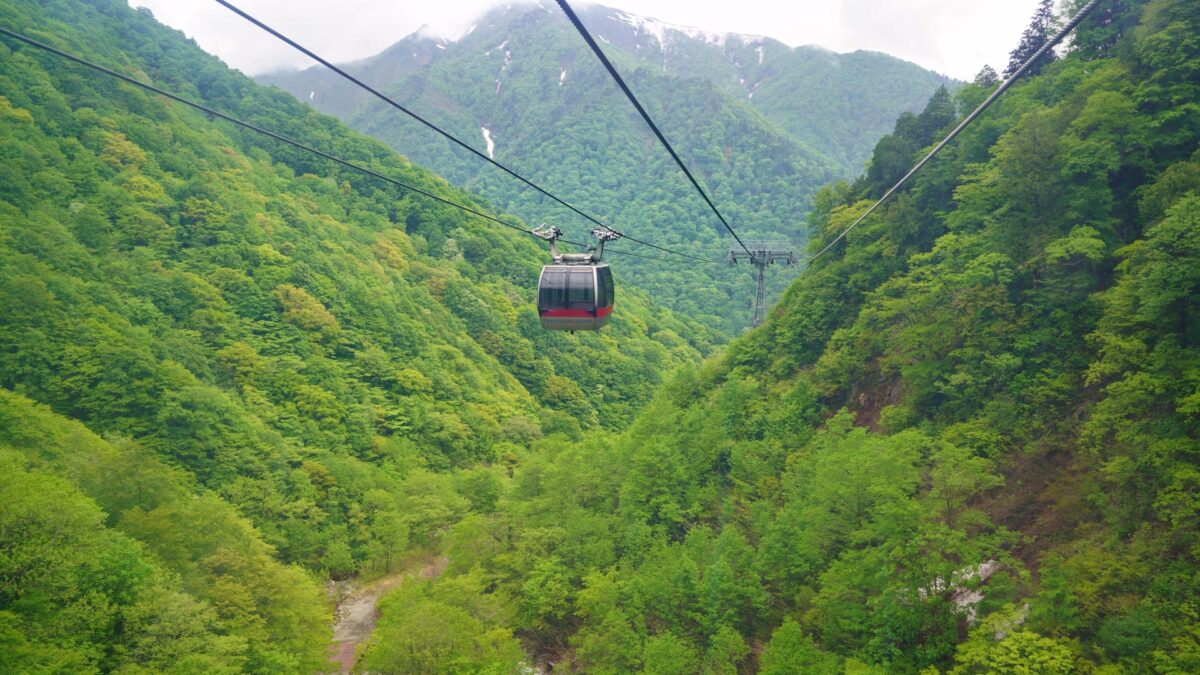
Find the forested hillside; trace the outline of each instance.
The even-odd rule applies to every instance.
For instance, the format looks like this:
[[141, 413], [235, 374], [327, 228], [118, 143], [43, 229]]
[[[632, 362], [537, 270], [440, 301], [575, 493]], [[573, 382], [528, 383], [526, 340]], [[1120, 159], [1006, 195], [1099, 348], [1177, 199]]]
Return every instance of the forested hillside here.
[[[493, 513], [475, 513], [453, 526], [444, 541], [452, 568], [439, 582], [409, 586], [390, 601], [364, 664], [383, 671], [420, 669], [412, 656], [466, 648], [415, 629], [419, 616], [471, 614], [513, 629], [530, 651], [557, 672], [762, 673], [1190, 673], [1200, 671], [1200, 403], [1200, 5], [1189, 0], [1110, 1], [1080, 28], [1069, 55], [1017, 86], [889, 205], [801, 275], [763, 328], [735, 341], [724, 354], [668, 383], [626, 434], [579, 443], [548, 436], [515, 469]], [[861, 180], [821, 191], [810, 223], [815, 251], [855, 219], [891, 182], [893, 165], [910, 163], [956, 116], [974, 107], [997, 83], [987, 76], [920, 116], [901, 118]]]
[[[326, 669], [332, 612], [322, 581], [389, 574], [418, 556], [446, 556], [440, 578], [406, 580], [382, 600], [376, 633], [357, 656], [369, 672], [806, 673], [1192, 673], [1200, 671], [1200, 36], [1200, 5], [1193, 0], [1109, 0], [1080, 27], [1068, 53], [1010, 91], [894, 200], [801, 274], [763, 325], [701, 363], [719, 335], [693, 318], [681, 319], [623, 283], [614, 320], [600, 335], [551, 335], [538, 328], [530, 291], [544, 251], [534, 239], [394, 189], [0, 37], [0, 550], [0, 672], [307, 673]], [[493, 210], [378, 143], [238, 74], [121, 0], [5, 0], [0, 23], [482, 210]], [[901, 115], [860, 178], [820, 189], [807, 224], [814, 253], [851, 223], [931, 144], [997, 85], [987, 72], [974, 85], [933, 95], [920, 114]]]
[[[727, 218], [746, 236], [780, 239], [804, 245], [803, 221], [816, 188], [835, 179], [856, 175], [871, 146], [902, 110], [919, 111], [923, 101], [946, 79], [880, 53], [839, 55], [814, 48], [791, 49], [769, 38], [711, 34], [667, 25], [600, 6], [589, 6], [582, 16], [609, 50], [641, 100], [709, 190]], [[520, 3], [486, 14], [467, 35], [453, 42], [414, 34], [375, 57], [348, 66], [349, 71], [468, 142], [613, 225], [656, 243], [720, 260], [729, 249], [729, 237], [557, 8]], [[320, 66], [300, 72], [260, 78], [384, 141], [410, 159], [484, 195], [531, 222], [552, 222], [578, 234], [592, 226]], [[629, 279], [665, 304], [732, 335], [749, 324], [755, 281], [746, 268], [683, 264], [675, 266], [635, 259], [623, 261]], [[797, 272], [780, 268], [769, 275], [773, 299]]]
[[[324, 663], [331, 613], [317, 579], [386, 572], [406, 553], [432, 546], [447, 525], [494, 502], [503, 472], [531, 442], [549, 433], [577, 438], [587, 431], [625, 426], [671, 369], [696, 363], [715, 335], [699, 322], [679, 319], [626, 285], [619, 290], [618, 313], [601, 335], [543, 332], [532, 303], [544, 243], [277, 143], [13, 41], [0, 39], [0, 502], [0, 672], [312, 672]], [[0, 3], [1, 24], [487, 213], [477, 199], [283, 94], [258, 86], [122, 0], [13, 0]]]

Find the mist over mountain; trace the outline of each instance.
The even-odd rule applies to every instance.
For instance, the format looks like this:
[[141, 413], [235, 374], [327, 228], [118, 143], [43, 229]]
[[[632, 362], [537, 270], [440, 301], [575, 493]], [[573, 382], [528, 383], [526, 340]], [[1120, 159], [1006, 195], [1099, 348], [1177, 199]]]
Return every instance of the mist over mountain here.
[[[709, 80], [730, 96], [746, 99], [769, 119], [854, 172], [860, 170], [876, 140], [887, 132], [900, 112], [919, 110], [933, 90], [951, 80], [918, 66], [878, 52], [862, 51], [840, 54], [818, 46], [792, 47], [766, 36], [714, 32], [663, 22], [598, 5], [584, 5], [577, 11], [599, 40], [649, 65], [661, 66], [661, 73]], [[476, 43], [461, 44], [477, 32], [483, 37], [506, 37], [512, 26], [510, 17], [550, 12], [547, 30], [569, 28], [554, 11], [533, 4], [509, 6], [486, 15], [457, 40], [425, 35], [423, 30], [411, 34], [379, 54], [346, 65], [357, 76], [369, 82], [397, 83]], [[262, 75], [258, 80], [286, 89], [321, 110], [343, 118], [371, 99], [371, 95], [318, 65], [304, 70]]]

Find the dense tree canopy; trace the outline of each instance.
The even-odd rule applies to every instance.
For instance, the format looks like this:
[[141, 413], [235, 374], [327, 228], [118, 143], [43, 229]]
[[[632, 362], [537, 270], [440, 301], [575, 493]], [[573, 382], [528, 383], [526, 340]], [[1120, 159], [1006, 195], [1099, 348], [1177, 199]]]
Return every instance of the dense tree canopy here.
[[[569, 437], [626, 424], [668, 372], [712, 349], [713, 331], [652, 305], [642, 292], [623, 285], [616, 318], [602, 335], [549, 334], [538, 326], [531, 289], [544, 254], [535, 241], [227, 125], [14, 42], [0, 47], [0, 385], [5, 408], [0, 447], [11, 446], [4, 492], [13, 509], [0, 541], [11, 562], [0, 601], [8, 657], [25, 659], [2, 669], [118, 670], [136, 662], [153, 672], [176, 660], [185, 671], [208, 668], [154, 643], [158, 612], [176, 611], [181, 651], [193, 640], [213, 645], [212, 670], [313, 671], [323, 662], [329, 613], [313, 577], [386, 572], [406, 550], [437, 544], [448, 526], [470, 513], [495, 508], [497, 479], [531, 441], [552, 433]], [[478, 209], [489, 207], [340, 124], [235, 73], [176, 34], [118, 0], [93, 2], [9, 2], [0, 7], [1, 23]], [[80, 423], [126, 452], [96, 485], [83, 469], [90, 455], [72, 439]], [[134, 575], [93, 592], [107, 556], [115, 573]], [[56, 540], [24, 536], [31, 531], [61, 532]], [[78, 558], [53, 558], [56, 547], [77, 551]], [[146, 635], [121, 631], [145, 622]], [[43, 452], [62, 460], [43, 467]]]
[[[1189, 0], [1127, 0], [1083, 23], [1070, 53], [1016, 87], [896, 198], [801, 274], [763, 325], [703, 362], [715, 335], [623, 286], [612, 330], [586, 337], [541, 332], [528, 290], [542, 254], [535, 242], [383, 186], [4, 41], [0, 49], [0, 499], [0, 670], [7, 672], [311, 672], [325, 669], [331, 612], [318, 580], [393, 573], [405, 556], [434, 552], [449, 560], [444, 575], [406, 581], [381, 601], [379, 626], [358, 659], [371, 672], [521, 672], [537, 664], [562, 672], [763, 673], [1196, 672], [1200, 667], [1200, 468], [1200, 42], [1200, 5]], [[472, 197], [281, 93], [258, 87], [119, 0], [20, 2], [0, 6], [0, 21], [483, 209]], [[814, 194], [809, 229], [814, 252], [856, 218], [894, 175], [996, 86], [986, 73], [973, 86], [936, 92], [922, 113], [902, 116], [858, 182], [833, 184]]]
[[[647, 241], [720, 262], [734, 243], [557, 7], [520, 3], [497, 8], [478, 19], [475, 30], [453, 42], [415, 33], [372, 58], [345, 65], [354, 74], [503, 163], [620, 230]], [[667, 27], [660, 36], [621, 11], [595, 5], [579, 8], [584, 21], [597, 33], [638, 97], [730, 222], [743, 236], [786, 240], [803, 247], [806, 232], [802, 224], [813, 194], [823, 183], [858, 173], [875, 140], [900, 111], [915, 109], [947, 78], [879, 53], [834, 54], [816, 47], [789, 48], [773, 39], [734, 35], [707, 39]], [[531, 222], [551, 222], [580, 237], [594, 226], [325, 69], [319, 68], [259, 77], [381, 139], [406, 156], [487, 197]], [[614, 256], [630, 281], [649, 291], [655, 300], [733, 337], [751, 324], [755, 282], [749, 268]], [[777, 265], [769, 276], [770, 298], [777, 298], [798, 270]], [[629, 249], [634, 245], [618, 241], [611, 250]]]
[[[504, 621], [539, 657], [565, 670], [680, 672], [1191, 672], [1197, 663], [1197, 473], [1200, 322], [1200, 195], [1195, 41], [1169, 39], [1198, 32], [1200, 13], [1186, 0], [1122, 3], [1138, 20], [1102, 49], [1115, 30], [1111, 15], [1085, 21], [1075, 50], [1011, 92], [896, 199], [800, 276], [763, 328], [735, 341], [724, 354], [666, 384], [626, 433], [609, 440], [574, 444], [548, 437], [519, 462], [498, 510], [454, 527], [447, 552], [462, 569], [481, 570], [515, 613]], [[833, 185], [816, 195], [811, 226], [814, 252], [846, 226], [951, 123], [989, 94], [996, 80], [986, 77], [951, 96], [939, 91], [922, 114], [902, 117], [859, 182]]]

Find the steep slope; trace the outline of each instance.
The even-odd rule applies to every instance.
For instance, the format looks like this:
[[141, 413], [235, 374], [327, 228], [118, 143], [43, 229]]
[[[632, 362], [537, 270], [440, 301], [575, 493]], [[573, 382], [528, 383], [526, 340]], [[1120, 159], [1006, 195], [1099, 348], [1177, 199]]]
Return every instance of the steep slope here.
[[[538, 241], [373, 180], [6, 39], [0, 42], [0, 442], [6, 509], [0, 528], [0, 631], [5, 673], [47, 668], [83, 672], [120, 668], [311, 673], [322, 666], [329, 619], [314, 576], [384, 572], [406, 551], [436, 542], [447, 524], [488, 503], [505, 466], [534, 438], [623, 426], [666, 374], [712, 348], [709, 329], [651, 305], [644, 295], [623, 286], [615, 319], [602, 335], [549, 334], [540, 329], [531, 300], [544, 250]], [[122, 1], [25, 0], [0, 4], [0, 23], [485, 212], [476, 199], [286, 95], [262, 88]], [[174, 637], [212, 646], [189, 662], [165, 643]], [[145, 634], [120, 633], [136, 623]]]
[[19, 395], [0, 388], [0, 495], [6, 507], [0, 512], [0, 576], [5, 582], [0, 595], [0, 669], [9, 673], [54, 672], [160, 672], [165, 673], [310, 672], [325, 669], [330, 613], [318, 583], [304, 569], [279, 563], [275, 551], [243, 516], [215, 494], [198, 494], [188, 474], [170, 468], [151, 453], [125, 440], [104, 441], [79, 423], [61, 417]]
[[[488, 14], [466, 36], [448, 44], [414, 34], [384, 53], [350, 68], [410, 107], [614, 226], [655, 242], [720, 260], [732, 242], [559, 12], [530, 5], [517, 5]], [[758, 45], [771, 54], [791, 53], [780, 44], [758, 38], [691, 34], [599, 7], [589, 7], [585, 18], [611, 45], [637, 93], [711, 191], [727, 217], [744, 235], [778, 238], [801, 244], [810, 197], [816, 186], [852, 172], [814, 147], [828, 145], [827, 136], [794, 136], [764, 117], [739, 79], [762, 77], [754, 84], [774, 82], [774, 59], [750, 72], [737, 64]], [[259, 78], [279, 85], [321, 109], [339, 113], [356, 108], [347, 118], [353, 126], [379, 138], [409, 157], [486, 196], [532, 222], [552, 221], [582, 235], [590, 224], [528, 190], [384, 104], [347, 93], [344, 85], [331, 88], [328, 74], [312, 68], [301, 73]], [[748, 324], [754, 279], [746, 270], [622, 259], [630, 279], [668, 306], [731, 334]], [[799, 100], [783, 118], [799, 127], [837, 115], [843, 122], [822, 125], [822, 130], [878, 138], [887, 128], [856, 127], [856, 116], [843, 114], [841, 101], [859, 96], [812, 88], [816, 96]], [[937, 79], [892, 78], [911, 100], [859, 105], [867, 117], [879, 109], [886, 120], [930, 95]], [[832, 86], [860, 93], [877, 89], [878, 80], [863, 76], [863, 83], [835, 76]], [[771, 274], [772, 294], [782, 290], [795, 273], [780, 269]], [[790, 104], [779, 102], [788, 86], [775, 86], [768, 109], [787, 111]]]
[[[896, 58], [868, 51], [840, 54], [815, 46], [790, 47], [770, 37], [712, 32], [670, 24], [599, 5], [584, 5], [577, 10], [587, 26], [603, 42], [664, 74], [709, 81], [724, 93], [746, 101], [801, 142], [816, 149], [851, 173], [861, 169], [876, 139], [887, 133], [893, 120], [903, 111], [916, 111], [936, 88], [952, 83], [948, 78]], [[399, 83], [465, 50], [460, 41], [434, 37], [417, 31], [381, 53], [346, 66], [355, 75], [371, 83]], [[300, 71], [268, 74], [257, 78], [263, 83], [274, 84], [330, 114], [343, 118], [370, 100], [370, 95], [317, 66]], [[518, 4], [483, 17], [463, 39], [477, 39], [486, 44], [500, 44], [509, 34], [512, 19], [534, 11], [539, 15], [549, 10]], [[553, 16], [540, 23], [543, 30], [564, 30], [561, 17]], [[558, 75], [565, 84], [567, 68], [562, 67]]]
[[[500, 604], [494, 615], [556, 669], [601, 672], [1185, 673], [1200, 669], [1198, 492], [1200, 465], [1200, 121], [1200, 5], [1186, 0], [1147, 0], [1114, 4], [1082, 25], [1070, 55], [1014, 89], [895, 201], [822, 258], [791, 287], [764, 327], [733, 342], [725, 354], [667, 384], [625, 435], [577, 444], [549, 437], [518, 467], [498, 513], [464, 520], [448, 536], [451, 570], [421, 593], [453, 597], [457, 606]], [[886, 184], [873, 171], [855, 184], [832, 185], [815, 199], [812, 248], [822, 246], [863, 212]], [[883, 164], [904, 147], [910, 163], [946, 119], [937, 96], [925, 114], [902, 118], [874, 155]], [[437, 644], [404, 627], [413, 618], [399, 602], [386, 609], [373, 664], [404, 663], [385, 643]], [[955, 100], [959, 114], [980, 102], [990, 87], [969, 86]]]
[[798, 138], [805, 140], [852, 174], [858, 172], [869, 157], [876, 140], [883, 135], [900, 112], [917, 112], [933, 90], [953, 84], [946, 78], [881, 53], [861, 51], [840, 55], [813, 47], [799, 47], [761, 64], [750, 85], [753, 104], [763, 115]]
[[769, 37], [708, 32], [684, 26], [677, 26], [597, 5], [583, 7], [580, 15], [589, 27], [611, 45], [668, 74], [710, 81], [730, 96], [743, 99], [795, 139], [815, 149], [837, 164], [845, 176], [860, 171], [876, 140], [888, 132], [893, 120], [902, 112], [916, 112], [935, 89], [952, 83], [948, 78], [885, 54], [861, 51], [840, 54], [815, 46], [789, 47]]

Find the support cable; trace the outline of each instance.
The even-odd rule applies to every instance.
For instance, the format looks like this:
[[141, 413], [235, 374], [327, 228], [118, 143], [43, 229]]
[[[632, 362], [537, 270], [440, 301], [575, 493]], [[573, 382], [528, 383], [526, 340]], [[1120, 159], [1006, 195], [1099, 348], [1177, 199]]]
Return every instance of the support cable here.
[[215, 0], [216, 2], [345, 79], [366, 91], [390, 106], [400, 111], [486, 162], [498, 168], [524, 184], [589, 221], [632, 242], [670, 254], [698, 261], [717, 262], [659, 246], [618, 231], [559, 197], [455, 136], [375, 88], [293, 40], [279, 31], [241, 9], [227, 0]]
[[1082, 20], [1103, 0], [1090, 0], [1057, 34], [1026, 61], [968, 116], [862, 215], [817, 253], [806, 260], [806, 265], [814, 261], [829, 250], [860, 224], [899, 189], [1006, 91], [1038, 60], [1057, 45], [1082, 22]]
[[[726, 220], [660, 130], [588, 31], [566, 0], [557, 0], [558, 4], [571, 22], [648, 125], [685, 175], [723, 225], [746, 252], [751, 255], [750, 251]], [[225, 0], [217, 0], [223, 4]]]
[[[259, 134], [365, 174], [500, 225], [531, 235], [529, 230], [507, 222], [496, 217], [467, 206], [438, 196], [425, 190], [315, 148], [290, 138], [247, 122], [199, 103], [87, 60], [6, 28], [0, 27], [1, 34], [91, 69], [167, 98]], [[564, 242], [578, 246], [588, 245], [563, 239]], [[621, 251], [611, 251], [619, 254], [636, 255]]]

